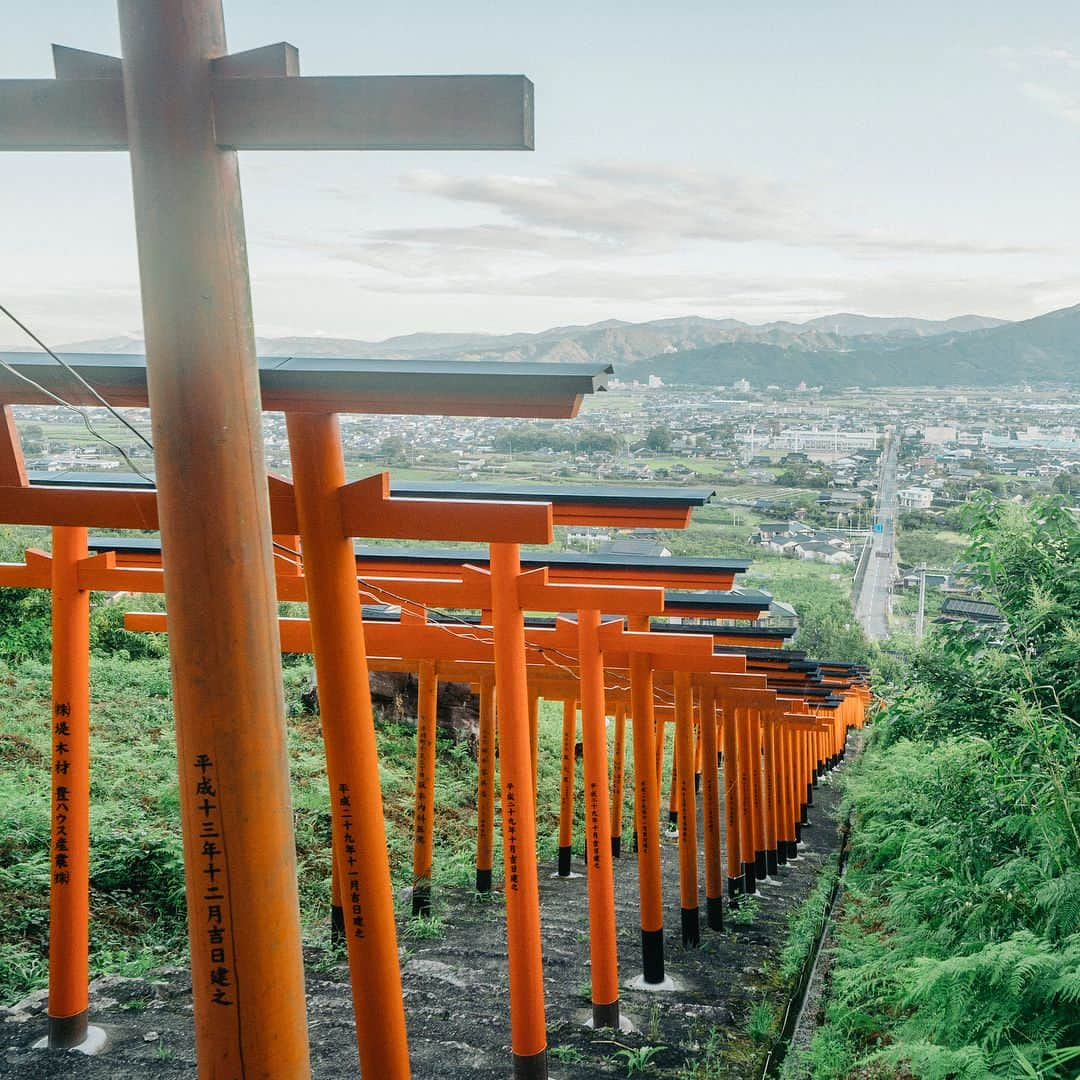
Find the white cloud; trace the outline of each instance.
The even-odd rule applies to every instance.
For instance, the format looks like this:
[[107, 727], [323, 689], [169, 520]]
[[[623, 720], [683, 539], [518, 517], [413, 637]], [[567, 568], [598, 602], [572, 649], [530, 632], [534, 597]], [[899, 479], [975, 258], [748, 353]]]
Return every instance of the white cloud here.
[[1026, 97], [1050, 114], [1072, 125], [1080, 125], [1080, 55], [1068, 48], [1058, 46], [1021, 48], [1001, 46], [989, 51], [1010, 72], [1019, 77], [1018, 89]]
[[1021, 85], [1023, 93], [1053, 115], [1073, 125], [1080, 124], [1080, 96], [1066, 93], [1049, 85], [1030, 82], [1026, 82]]

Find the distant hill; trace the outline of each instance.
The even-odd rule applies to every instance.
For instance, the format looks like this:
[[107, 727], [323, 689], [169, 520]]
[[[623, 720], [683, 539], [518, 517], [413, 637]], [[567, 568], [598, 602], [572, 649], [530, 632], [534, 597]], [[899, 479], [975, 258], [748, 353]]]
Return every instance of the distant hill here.
[[[897, 343], [918, 338], [1004, 325], [1003, 321], [972, 315], [941, 322], [911, 318], [881, 318], [852, 314], [835, 314], [800, 324], [786, 321], [755, 325], [732, 319], [711, 319], [693, 316], [634, 323], [611, 320], [583, 326], [560, 326], [539, 332], [496, 335], [477, 333], [418, 333], [377, 341], [323, 337], [292, 337], [257, 340], [260, 355], [382, 358], [395, 359], [441, 359], [611, 363], [621, 367], [664, 354], [681, 354], [712, 347], [755, 343], [803, 352], [844, 351], [859, 343]], [[61, 348], [73, 352], [140, 353], [144, 344], [131, 336], [69, 344]]]
[[957, 328], [930, 336], [872, 339], [864, 335], [848, 339], [846, 347], [805, 348], [750, 341], [731, 342], [670, 354], [661, 354], [625, 365], [617, 374], [624, 379], [656, 375], [668, 382], [726, 386], [744, 377], [757, 386], [772, 384], [841, 386], [968, 385], [1011, 385], [1023, 382], [1080, 382], [1080, 304], [1024, 321], [969, 329]]
[[[880, 318], [842, 312], [801, 323], [781, 322], [753, 325], [730, 319], [710, 319], [693, 316], [635, 323], [612, 320], [584, 326], [560, 326], [537, 333], [494, 335], [475, 333], [416, 333], [376, 342], [345, 338], [295, 337], [257, 340], [259, 355], [504, 361], [591, 362], [614, 364], [618, 376], [625, 380], [656, 375], [668, 382], [726, 386], [744, 377], [755, 385], [889, 386], [894, 385], [1005, 385], [1023, 382], [1080, 382], [1080, 305], [1014, 323], [970, 314], [939, 322], [912, 318]], [[138, 338], [122, 337], [63, 346], [66, 351], [139, 353], [144, 347]]]

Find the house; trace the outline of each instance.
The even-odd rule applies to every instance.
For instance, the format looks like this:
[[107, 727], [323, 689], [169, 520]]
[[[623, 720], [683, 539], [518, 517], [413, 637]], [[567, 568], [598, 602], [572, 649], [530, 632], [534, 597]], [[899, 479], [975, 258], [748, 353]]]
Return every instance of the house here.
[[567, 543], [572, 546], [578, 545], [585, 546], [590, 551], [594, 545], [610, 542], [611, 538], [609, 533], [599, 530], [587, 528], [572, 528], [567, 535]]
[[1000, 611], [994, 604], [984, 601], [964, 599], [950, 597], [943, 602], [938, 622], [954, 622], [963, 621], [981, 624], [995, 624], [1003, 621]]
[[826, 542], [814, 541], [810, 541], [795, 545], [795, 553], [798, 558], [825, 562], [832, 565], [849, 565], [854, 563], [854, 559], [850, 552]]
[[759, 525], [756, 532], [750, 539], [752, 543], [766, 544], [778, 537], [788, 537], [793, 535], [801, 529], [801, 525], [797, 522], [789, 520], [777, 522], [764, 522]]
[[789, 604], [773, 599], [767, 612], [760, 617], [755, 624], [758, 627], [799, 629], [799, 617], [795, 608]]
[[933, 502], [934, 493], [930, 488], [920, 487], [912, 487], [898, 490], [897, 494], [898, 504], [901, 509], [929, 509]]

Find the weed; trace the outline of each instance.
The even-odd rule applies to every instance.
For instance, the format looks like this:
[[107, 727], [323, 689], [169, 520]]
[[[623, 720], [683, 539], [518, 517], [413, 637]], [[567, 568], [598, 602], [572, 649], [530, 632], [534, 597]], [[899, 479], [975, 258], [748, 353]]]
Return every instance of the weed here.
[[578, 1063], [584, 1060], [584, 1056], [580, 1049], [576, 1047], [567, 1045], [561, 1045], [550, 1048], [550, 1056], [565, 1063]]
[[719, 1029], [715, 1026], [710, 1029], [703, 1046], [693, 1063], [682, 1070], [679, 1075], [679, 1080], [720, 1080], [725, 1063], [723, 1051], [724, 1039]]
[[809, 958], [823, 921], [829, 898], [839, 872], [839, 856], [835, 855], [826, 863], [809, 896], [788, 917], [787, 936], [781, 952], [779, 970], [782, 980], [790, 981], [796, 978]]
[[654, 1004], [650, 1008], [647, 1032], [649, 1041], [653, 1043], [658, 1042], [661, 1033], [660, 1030], [661, 1012], [659, 1006]]
[[775, 1020], [774, 1009], [763, 1000], [752, 1006], [747, 1023], [747, 1032], [755, 1042], [764, 1043], [771, 1038], [774, 1030]]
[[759, 898], [752, 896], [745, 896], [739, 898], [737, 903], [731, 905], [729, 912], [729, 921], [735, 925], [744, 926], [753, 924], [760, 911], [761, 903]]
[[650, 1074], [655, 1070], [654, 1058], [663, 1051], [666, 1047], [662, 1045], [648, 1045], [635, 1048], [616, 1043], [611, 1044], [620, 1047], [611, 1055], [613, 1059], [619, 1060], [626, 1066], [626, 1077], [631, 1077]]
[[414, 940], [431, 940], [441, 937], [445, 929], [444, 921], [441, 916], [434, 914], [427, 916], [419, 914], [412, 917], [403, 929], [403, 938]]

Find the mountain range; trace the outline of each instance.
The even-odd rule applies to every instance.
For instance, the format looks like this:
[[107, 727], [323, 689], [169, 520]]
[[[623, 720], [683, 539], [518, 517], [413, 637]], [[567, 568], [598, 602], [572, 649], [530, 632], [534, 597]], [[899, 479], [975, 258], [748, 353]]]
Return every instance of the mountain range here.
[[[612, 364], [623, 381], [655, 374], [668, 382], [724, 386], [744, 377], [755, 385], [938, 385], [989, 385], [1080, 380], [1080, 309], [1078, 305], [1015, 323], [971, 314], [943, 321], [837, 313], [801, 323], [782, 321], [756, 325], [734, 320], [690, 316], [639, 323], [611, 320], [583, 326], [561, 326], [539, 332], [496, 335], [477, 333], [417, 333], [377, 341], [323, 337], [259, 338], [259, 355], [551, 362], [596, 362]], [[63, 345], [62, 351], [140, 353], [144, 344], [135, 337], [123, 337]]]

